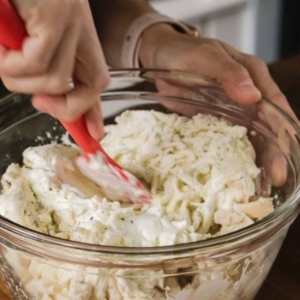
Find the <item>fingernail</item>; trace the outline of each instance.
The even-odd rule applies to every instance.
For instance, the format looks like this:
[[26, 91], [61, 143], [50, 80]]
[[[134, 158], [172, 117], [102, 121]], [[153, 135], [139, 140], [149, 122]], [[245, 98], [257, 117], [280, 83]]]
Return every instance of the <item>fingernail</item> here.
[[260, 94], [259, 90], [251, 83], [247, 82], [249, 83], [243, 83], [239, 85], [240, 92], [244, 95], [255, 94]]

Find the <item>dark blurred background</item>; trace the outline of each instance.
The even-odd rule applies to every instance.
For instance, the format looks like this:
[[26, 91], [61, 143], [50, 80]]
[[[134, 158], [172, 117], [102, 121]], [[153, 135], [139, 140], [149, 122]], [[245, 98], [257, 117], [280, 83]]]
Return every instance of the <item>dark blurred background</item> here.
[[280, 52], [280, 58], [283, 58], [300, 53], [300, 0], [282, 0], [281, 18], [280, 42], [279, 46]]
[[[149, 3], [162, 13], [191, 24], [198, 28], [202, 35], [223, 40], [241, 51], [255, 55], [259, 57], [267, 63], [271, 63], [290, 56], [300, 53], [300, 0], [213, 0], [209, 1], [203, 0], [148, 0]], [[8, 93], [4, 87], [0, 79], [0, 98]]]

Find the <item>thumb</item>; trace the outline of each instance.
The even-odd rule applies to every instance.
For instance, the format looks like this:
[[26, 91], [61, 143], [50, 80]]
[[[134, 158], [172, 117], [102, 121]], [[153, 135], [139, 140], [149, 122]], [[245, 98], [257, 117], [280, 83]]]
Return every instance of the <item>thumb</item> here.
[[246, 68], [229, 57], [227, 57], [225, 62], [224, 60], [216, 70], [215, 76], [217, 80], [223, 87], [228, 96], [233, 100], [240, 103], [245, 104], [250, 104], [255, 103], [261, 99], [261, 93], [254, 84], [251, 78], [249, 73]]

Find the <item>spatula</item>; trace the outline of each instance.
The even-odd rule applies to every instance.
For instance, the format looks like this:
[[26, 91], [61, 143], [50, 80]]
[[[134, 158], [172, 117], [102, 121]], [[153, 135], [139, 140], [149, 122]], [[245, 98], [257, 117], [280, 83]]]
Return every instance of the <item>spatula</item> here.
[[[77, 120], [70, 122], [60, 121], [76, 142], [85, 153], [76, 159], [77, 166], [84, 175], [100, 186], [106, 196], [112, 200], [125, 202], [146, 203], [151, 201], [149, 193], [143, 186], [136, 177], [126, 171], [110, 157], [104, 150], [98, 141], [93, 138], [88, 132], [84, 118], [82, 116]], [[27, 35], [26, 29], [23, 22], [14, 8], [8, 0], [0, 0], [0, 43], [9, 49], [18, 50], [22, 48], [23, 41]]]

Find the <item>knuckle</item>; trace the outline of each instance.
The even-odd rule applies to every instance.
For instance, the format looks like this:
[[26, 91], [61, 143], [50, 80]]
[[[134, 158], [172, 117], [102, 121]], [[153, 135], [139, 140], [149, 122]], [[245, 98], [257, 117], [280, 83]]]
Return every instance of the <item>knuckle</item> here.
[[212, 47], [220, 47], [220, 41], [216, 39], [214, 39], [210, 38], [206, 40], [207, 45], [208, 45]]
[[36, 57], [35, 59], [29, 62], [28, 67], [26, 66], [23, 68], [30, 73], [32, 75], [37, 75], [46, 73], [49, 67], [49, 64], [47, 60], [43, 58]]
[[[85, 113], [85, 111], [80, 105], [76, 105], [72, 104], [74, 105], [66, 105], [65, 109], [64, 111], [60, 118], [65, 120], [68, 121], [73, 121], [78, 118]], [[62, 114], [61, 110], [59, 113], [60, 114]]]
[[246, 58], [246, 62], [247, 60], [249, 64], [251, 64], [257, 68], [264, 71], [267, 71], [268, 69], [267, 65], [260, 59], [254, 56], [248, 55]]
[[48, 93], [60, 95], [65, 93], [68, 91], [69, 81], [69, 77], [68, 79], [59, 77], [60, 76], [54, 76], [48, 79], [47, 80], [46, 86], [47, 86]]
[[102, 76], [98, 76], [98, 77], [93, 79], [92, 85], [95, 90], [99, 93], [101, 93], [109, 86], [110, 82], [110, 77], [108, 73], [104, 73], [106, 74], [102, 74]]
[[56, 117], [59, 119], [61, 119], [68, 122], [71, 122], [77, 119], [80, 115], [76, 113], [72, 110], [71, 109], [67, 109], [64, 113], [65, 114], [61, 114], [61, 112], [58, 112], [59, 116]]
[[[227, 68], [232, 74], [235, 74], [239, 76], [249, 76], [249, 75], [246, 69], [241, 65], [237, 63], [230, 63]], [[226, 71], [226, 66], [225, 69]]]
[[208, 51], [218, 51], [222, 48], [221, 43], [219, 40], [210, 38], [203, 38], [205, 39], [201, 39], [201, 48]]
[[47, 113], [51, 114], [55, 118], [70, 122], [73, 121], [81, 115], [73, 108], [65, 103], [64, 104], [60, 103], [60, 105], [52, 105], [52, 106], [47, 108]]

